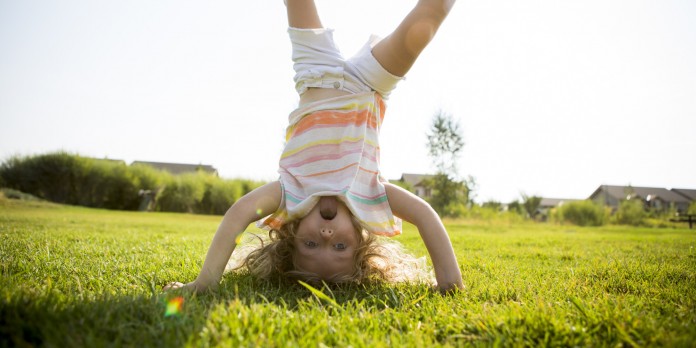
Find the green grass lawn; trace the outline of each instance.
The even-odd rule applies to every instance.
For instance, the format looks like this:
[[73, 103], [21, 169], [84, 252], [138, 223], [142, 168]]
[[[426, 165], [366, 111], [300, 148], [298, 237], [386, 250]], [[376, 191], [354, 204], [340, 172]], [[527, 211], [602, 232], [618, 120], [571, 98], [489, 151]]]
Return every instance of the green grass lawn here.
[[[320, 296], [299, 285], [290, 287], [258, 282], [245, 275], [227, 274], [217, 292], [202, 295], [184, 294], [182, 311], [167, 316], [167, 301], [183, 294], [160, 292], [163, 285], [170, 281], [189, 281], [195, 278], [220, 217], [156, 213], [116, 212], [0, 199], [0, 346], [44, 345], [49, 346], [300, 346], [304, 347], [331, 346], [375, 347], [380, 346], [584, 346], [695, 346], [696, 334], [696, 231], [685, 229], [648, 229], [625, 227], [584, 228], [543, 224], [508, 224], [503, 222], [465, 221], [447, 223], [463, 274], [466, 291], [443, 297], [425, 285], [358, 286], [324, 289]], [[412, 226], [406, 226], [404, 234], [396, 238], [415, 254], [424, 255], [423, 245]]]

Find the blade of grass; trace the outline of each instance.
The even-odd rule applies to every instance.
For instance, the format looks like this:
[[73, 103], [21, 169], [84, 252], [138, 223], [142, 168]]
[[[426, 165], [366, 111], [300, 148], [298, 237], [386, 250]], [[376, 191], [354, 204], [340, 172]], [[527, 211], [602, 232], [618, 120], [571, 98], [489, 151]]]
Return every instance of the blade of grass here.
[[588, 315], [583, 306], [581, 302], [576, 298], [571, 296], [569, 299], [571, 302], [580, 312], [585, 318], [588, 318]]
[[341, 308], [336, 301], [332, 298], [328, 296], [321, 291], [306, 283], [302, 281], [298, 281], [300, 284], [306, 288], [314, 295], [318, 298], [326, 301], [330, 304], [336, 308], [341, 309]]

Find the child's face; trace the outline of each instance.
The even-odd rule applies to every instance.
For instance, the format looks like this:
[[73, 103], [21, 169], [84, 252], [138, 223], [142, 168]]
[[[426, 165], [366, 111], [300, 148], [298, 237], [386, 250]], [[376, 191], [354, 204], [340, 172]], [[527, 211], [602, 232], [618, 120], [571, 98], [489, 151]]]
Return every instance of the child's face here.
[[324, 280], [330, 280], [336, 276], [349, 275], [354, 271], [354, 256], [359, 243], [356, 230], [352, 222], [352, 215], [345, 205], [341, 203], [334, 197], [322, 197], [319, 202], [308, 215], [301, 220], [296, 231], [295, 240], [295, 264], [300, 270], [315, 273]]

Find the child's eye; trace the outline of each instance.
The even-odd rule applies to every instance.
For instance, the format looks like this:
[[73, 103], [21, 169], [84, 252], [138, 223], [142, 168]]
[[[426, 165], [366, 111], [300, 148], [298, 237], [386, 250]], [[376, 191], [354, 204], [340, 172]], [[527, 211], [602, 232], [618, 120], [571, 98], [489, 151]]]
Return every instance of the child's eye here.
[[334, 245], [334, 248], [338, 250], [344, 250], [348, 247], [343, 243], [338, 243]]
[[312, 248], [316, 247], [318, 244], [316, 242], [312, 241], [305, 241], [304, 243], [307, 247]]

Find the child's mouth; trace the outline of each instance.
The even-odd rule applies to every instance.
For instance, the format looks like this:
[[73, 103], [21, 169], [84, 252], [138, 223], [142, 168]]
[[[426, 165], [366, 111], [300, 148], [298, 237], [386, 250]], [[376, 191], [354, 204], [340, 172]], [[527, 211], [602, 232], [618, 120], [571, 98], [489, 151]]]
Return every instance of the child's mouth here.
[[332, 220], [336, 216], [337, 212], [337, 205], [338, 203], [335, 197], [331, 196], [325, 196], [321, 197], [318, 204], [319, 204], [320, 213], [323, 219], [328, 220]]

